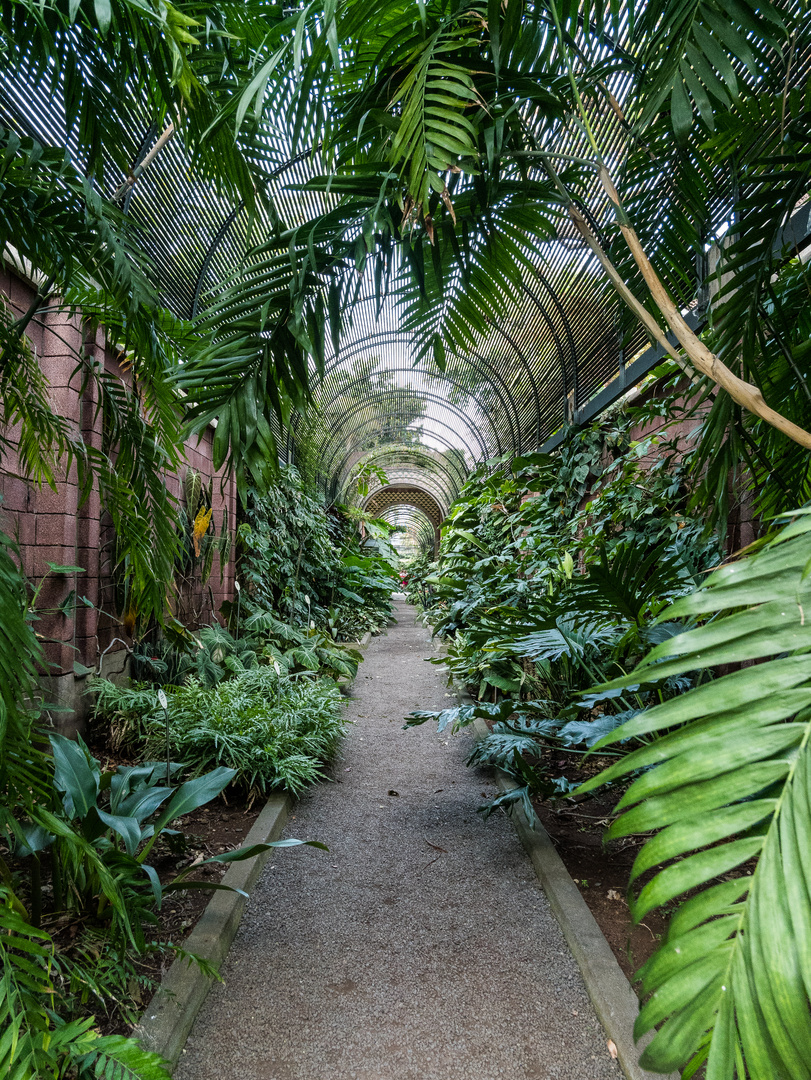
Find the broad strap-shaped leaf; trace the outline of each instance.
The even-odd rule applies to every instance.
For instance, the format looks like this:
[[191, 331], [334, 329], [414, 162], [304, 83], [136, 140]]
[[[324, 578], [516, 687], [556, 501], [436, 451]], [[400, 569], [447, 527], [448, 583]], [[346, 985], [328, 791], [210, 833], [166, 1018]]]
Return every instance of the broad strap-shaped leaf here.
[[310, 846], [326, 851], [330, 851], [326, 845], [318, 841], [306, 841], [290, 838], [255, 844], [225, 852], [207, 859], [204, 863], [227, 863], [242, 861], [276, 848], [287, 848], [301, 846]]
[[54, 784], [62, 792], [65, 811], [69, 818], [83, 820], [96, 805], [100, 778], [98, 764], [90, 759], [83, 743], [76, 742], [58, 734], [54, 733], [49, 735], [54, 761]]
[[110, 814], [98, 808], [96, 812], [100, 820], [115, 833], [123, 839], [126, 852], [129, 856], [134, 856], [143, 837], [143, 832], [137, 819], [132, 816]]
[[138, 860], [143, 863], [161, 832], [171, 821], [192, 811], [212, 800], [236, 777], [236, 770], [224, 767], [218, 767], [210, 772], [185, 782], [175, 793], [154, 824], [154, 835], [139, 855]]

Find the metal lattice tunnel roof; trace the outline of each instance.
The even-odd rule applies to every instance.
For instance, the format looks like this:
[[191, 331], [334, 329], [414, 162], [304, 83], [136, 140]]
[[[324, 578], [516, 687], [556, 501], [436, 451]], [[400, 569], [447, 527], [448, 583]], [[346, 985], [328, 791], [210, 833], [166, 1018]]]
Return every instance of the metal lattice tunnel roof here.
[[428, 492], [417, 486], [399, 484], [385, 487], [370, 495], [366, 500], [364, 508], [370, 513], [376, 516], [381, 516], [383, 511], [395, 506], [411, 506], [422, 512], [436, 529], [438, 529], [446, 513]]
[[[370, 503], [388, 513], [403, 505], [435, 527], [437, 507], [443, 516], [469, 471], [478, 461], [551, 447], [566, 423], [584, 421], [624, 393], [658, 362], [662, 353], [649, 347], [641, 326], [629, 327], [617, 302], [606, 293], [598, 263], [571, 223], [562, 220], [556, 236], [533, 245], [518, 307], [495, 315], [469, 348], [448, 356], [445, 371], [426, 361], [414, 367], [411, 341], [403, 329], [396, 294], [377, 302], [370, 272], [357, 290], [351, 320], [314, 391], [311, 408], [294, 417], [285, 444], [287, 460], [296, 460], [318, 478], [327, 497], [348, 499], [353, 471], [369, 461], [385, 469], [391, 493], [400, 492], [401, 502], [381, 504], [382, 493], [373, 493]], [[190, 170], [180, 138], [168, 142], [128, 193], [122, 210], [138, 227], [168, 307], [186, 319], [199, 313], [235, 267], [242, 265], [250, 244], [274, 236], [271, 222], [261, 213], [251, 222], [247, 211]], [[294, 225], [334, 205], [337, 197], [302, 189], [309, 179], [327, 170], [318, 152], [292, 153], [285, 136], [284, 101], [277, 117], [269, 116], [265, 137], [269, 193], [281, 218]], [[41, 143], [70, 146], [80, 161], [80, 150], [66, 125], [62, 91], [26, 77], [25, 71], [0, 70], [0, 123]], [[131, 162], [141, 162], [160, 137], [160, 126], [135, 101], [121, 105], [121, 121]], [[627, 143], [619, 120], [607, 103], [596, 104], [595, 120], [606, 159], [621, 165]], [[596, 177], [581, 202], [598, 237], [614, 216]], [[720, 192], [712, 209], [712, 228], [728, 220], [733, 191]], [[582, 134], [573, 129], [560, 134], [560, 154], [585, 153]], [[794, 58], [793, 80], [799, 87], [811, 68], [807, 47]], [[622, 103], [630, 76], [619, 71], [609, 77], [609, 90]], [[668, 197], [662, 177], [652, 175], [646, 197], [654, 202]], [[406, 493], [426, 503], [404, 502]], [[110, 179], [111, 194], [119, 180]]]
[[[431, 549], [435, 555], [438, 550], [439, 530], [447, 510], [433, 495], [417, 484], [400, 483], [380, 487], [364, 500], [364, 509], [373, 516], [387, 520], [403, 532], [405, 540], [404, 548]], [[395, 535], [395, 547], [400, 546]], [[401, 548], [401, 554], [408, 553]]]

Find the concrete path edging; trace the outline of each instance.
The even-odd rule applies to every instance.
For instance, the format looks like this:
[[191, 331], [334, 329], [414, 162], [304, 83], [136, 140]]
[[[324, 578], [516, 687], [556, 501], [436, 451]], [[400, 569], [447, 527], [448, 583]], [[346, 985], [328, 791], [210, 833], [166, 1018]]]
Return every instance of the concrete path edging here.
[[[530, 824], [521, 806], [515, 804], [510, 815], [519, 838], [529, 857], [568, 945], [579, 967], [595, 1011], [607, 1034], [616, 1046], [617, 1058], [628, 1080], [679, 1080], [679, 1074], [653, 1074], [641, 1068], [637, 1061], [651, 1034], [635, 1043], [632, 1030], [639, 1010], [637, 997], [617, 961], [604, 935], [541, 823]], [[501, 770], [495, 770], [497, 785], [503, 793], [519, 786]], [[487, 737], [489, 730], [483, 718], [476, 718], [472, 726], [475, 738], [479, 740]]]
[[[174, 1066], [179, 1059], [191, 1028], [214, 980], [200, 970], [193, 961], [176, 958], [133, 1032], [144, 1048], [161, 1055]], [[246, 904], [246, 897], [237, 892], [216, 891], [183, 946], [186, 951], [201, 957], [218, 970], [227, 953], [238, 929]], [[244, 840], [242, 846], [265, 843], [278, 839], [286, 823], [293, 799], [287, 794], [276, 794], [271, 796]], [[232, 864], [222, 880], [223, 884], [250, 894], [271, 854], [271, 849], [244, 861]]]

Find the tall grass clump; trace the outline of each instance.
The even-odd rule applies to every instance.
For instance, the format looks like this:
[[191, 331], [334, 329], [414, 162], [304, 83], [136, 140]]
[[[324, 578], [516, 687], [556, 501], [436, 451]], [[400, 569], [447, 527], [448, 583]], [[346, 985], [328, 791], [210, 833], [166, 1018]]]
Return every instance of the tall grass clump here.
[[277, 676], [273, 668], [263, 666], [240, 674], [211, 688], [190, 677], [181, 687], [164, 687], [167, 701], [168, 725], [155, 691], [147, 687], [121, 688], [102, 679], [94, 682], [96, 719], [110, 724], [110, 742], [135, 749], [140, 756], [162, 759], [168, 751], [173, 761], [181, 762], [191, 775], [199, 775], [219, 765], [237, 770], [233, 785], [260, 795], [279, 788], [296, 794], [323, 776], [322, 765], [332, 757], [345, 730], [340, 691], [328, 680], [293, 680]]

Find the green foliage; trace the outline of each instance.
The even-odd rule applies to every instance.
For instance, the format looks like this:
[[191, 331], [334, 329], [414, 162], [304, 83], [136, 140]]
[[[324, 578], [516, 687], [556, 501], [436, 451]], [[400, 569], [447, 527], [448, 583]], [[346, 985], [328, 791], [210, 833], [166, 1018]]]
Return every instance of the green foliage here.
[[[695, 681], [687, 671], [671, 676], [654, 689], [638, 685], [594, 695], [589, 688], [630, 671], [654, 643], [667, 641], [685, 628], [680, 620], [658, 620], [667, 603], [693, 590], [703, 570], [718, 558], [718, 545], [699, 518], [687, 519], [689, 463], [668, 431], [669, 401], [655, 398], [643, 407], [572, 433], [554, 455], [532, 455], [480, 469], [462, 490], [445, 523], [439, 561], [424, 583], [434, 592], [425, 614], [446, 643], [445, 655], [434, 662], [445, 666], [453, 679], [479, 699], [476, 707], [496, 722], [492, 734], [475, 748], [470, 763], [497, 765], [513, 777], [518, 787], [486, 806], [486, 811], [520, 800], [532, 818], [532, 797], [558, 798], [575, 786], [549, 766], [562, 756], [576, 764], [592, 744], [643, 709], [683, 693]], [[645, 423], [652, 431], [637, 442], [630, 438], [632, 427]], [[635, 743], [625, 740], [617, 752], [630, 753]]]
[[[178, 524], [180, 535], [180, 548], [176, 561], [176, 578], [181, 598], [184, 591], [191, 592], [197, 586], [206, 586], [212, 573], [215, 555], [219, 557], [221, 583], [232, 547], [233, 538], [229, 528], [229, 518], [227, 504], [223, 503], [221, 532], [216, 532], [213, 516], [213, 483], [206, 484], [201, 474], [188, 467], [184, 477], [182, 505], [178, 506]], [[195, 611], [191, 617], [183, 617], [182, 622], [199, 622], [199, 617]]]
[[383, 487], [389, 483], [388, 477], [384, 469], [370, 461], [366, 461], [357, 466], [353, 471], [349, 484], [354, 484], [359, 496], [364, 497], [368, 495], [370, 490], [370, 485], [374, 480]]
[[[152, 762], [142, 766], [119, 766], [111, 773], [103, 775], [97, 760], [92, 757], [82, 741], [75, 742], [56, 733], [50, 736], [54, 764], [53, 785], [60, 793], [65, 818], [99, 853], [103, 867], [117, 879], [125, 893], [123, 905], [112, 901], [116, 911], [113, 932], [123, 931], [141, 945], [141, 924], [147, 917], [153, 901], [160, 907], [163, 890], [156, 872], [146, 861], [156, 841], [171, 822], [212, 800], [235, 778], [234, 770], [219, 768], [186, 781], [176, 789], [171, 788], [171, 776], [181, 768], [176, 764]], [[75, 880], [70, 883], [70, 890], [85, 907], [102, 891], [90, 874], [78, 884]], [[26, 848], [32, 855], [50, 845], [57, 837], [39, 829], [25, 834]], [[106, 802], [102, 804], [102, 792], [107, 792]]]
[[[133, 649], [131, 675], [135, 682], [150, 682], [165, 685], [179, 685], [191, 674], [205, 686], [211, 687], [223, 680], [258, 665], [257, 642], [251, 637], [235, 638], [223, 627], [215, 623], [209, 626], [204, 626], [194, 633], [184, 632], [177, 647], [163, 638], [154, 643], [142, 643]], [[93, 692], [96, 684], [91, 684], [87, 691]]]
[[440, 733], [449, 728], [455, 732], [481, 718], [491, 722], [490, 734], [475, 744], [467, 760], [468, 765], [488, 765], [497, 767], [517, 781], [515, 787], [479, 807], [486, 817], [496, 809], [520, 802], [530, 821], [536, 819], [532, 798], [552, 799], [567, 793], [577, 786], [561, 776], [554, 777], [549, 774], [549, 760], [542, 760], [543, 752], [553, 748], [558, 756], [563, 749], [582, 744], [590, 747], [624, 720], [608, 715], [587, 721], [571, 720], [550, 701], [521, 702], [507, 699], [492, 704], [481, 702], [434, 711], [419, 710], [409, 714], [405, 728], [415, 727], [434, 720]]
[[437, 571], [438, 566], [433, 557], [433, 550], [430, 554], [424, 553], [402, 565], [400, 571], [406, 580], [406, 598], [409, 603], [414, 605], [420, 610], [424, 610], [430, 606], [432, 602], [433, 587], [428, 580]]
[[18, 804], [29, 809], [37, 798], [42, 798], [47, 788], [42, 755], [32, 743], [34, 715], [27, 707], [27, 699], [33, 696], [37, 666], [42, 660], [41, 647], [26, 617], [27, 605], [27, 582], [13, 559], [14, 549], [9, 538], [0, 532], [0, 830], [5, 830], [7, 813]]
[[[253, 54], [277, 16], [263, 5], [198, 5], [146, 4], [131, 0], [32, 4], [25, 0], [8, 0], [0, 6], [0, 37], [5, 71], [24, 97], [27, 84], [36, 84], [54, 103], [54, 122], [44, 130], [70, 132], [69, 145], [47, 145], [0, 127], [0, 249], [12, 251], [23, 274], [32, 270], [40, 288], [27, 312], [0, 311], [1, 401], [3, 428], [15, 430], [22, 473], [32, 482], [54, 484], [56, 462], [77, 473], [82, 499], [97, 491], [116, 531], [112, 559], [119, 588], [119, 612], [137, 635], [164, 616], [186, 527], [163, 478], [181, 465], [184, 419], [199, 403], [177, 395], [177, 376], [205, 356], [222, 330], [205, 313], [194, 329], [166, 309], [153, 267], [144, 253], [144, 236], [118, 203], [139, 173], [141, 115], [166, 136], [182, 140], [187, 162], [198, 182], [213, 186], [224, 199], [241, 199], [252, 214], [265, 199], [267, 145], [245, 132], [239, 140], [212, 122], [250, 73]], [[90, 341], [99, 332], [120, 361], [123, 377], [108, 371], [81, 346], [74, 350], [68, 336], [64, 343], [74, 355], [81, 399], [95, 401], [102, 416], [102, 443], [84, 442], [66, 418], [53, 410], [47, 386], [25, 333], [57, 312], [83, 318], [82, 341]], [[219, 342], [217, 360], [227, 351], [233, 366], [237, 347]], [[12, 447], [4, 437], [0, 443], [4, 458]], [[259, 422], [266, 428], [275, 402]], [[283, 372], [274, 370], [269, 378], [283, 380]], [[218, 430], [227, 434], [228, 417]]]
[[0, 885], [0, 959], [2, 963], [0, 1002], [0, 1069], [9, 1080], [41, 1080], [71, 1076], [84, 1080], [94, 1077], [105, 1077], [111, 1080], [169, 1080], [168, 1065], [158, 1056], [143, 1050], [135, 1040], [117, 1036], [101, 1036], [93, 1029], [94, 1018], [66, 1021], [59, 1018], [58, 963], [50, 936], [26, 923], [16, 911], [13, 898], [5, 886]]
[[295, 675], [305, 674], [322, 676], [337, 681], [354, 679], [363, 656], [358, 650], [337, 642], [338, 626], [332, 622], [332, 612], [328, 617], [328, 628], [322, 631], [312, 625], [303, 630], [298, 630], [278, 620], [270, 611], [258, 611], [246, 621], [246, 629], [257, 633], [262, 655], [280, 674]]
[[[635, 1033], [658, 1029], [641, 1062], [661, 1072], [705, 1062], [708, 1079], [808, 1075], [808, 1060], [802, 1051], [811, 1034], [811, 1001], [805, 979], [811, 918], [804, 851], [808, 845], [811, 708], [807, 663], [811, 644], [805, 610], [810, 601], [807, 573], [811, 551], [811, 519], [806, 511], [743, 559], [721, 567], [697, 591], [677, 601], [661, 618], [690, 618], [703, 623], [656, 646], [631, 673], [600, 689], [607, 692], [634, 684], [660, 685], [662, 680], [692, 672], [697, 685], [687, 693], [642, 712], [597, 744], [597, 750], [626, 738], [656, 737], [583, 786], [584, 791], [625, 776], [634, 780], [619, 802], [609, 837], [654, 833], [639, 853], [632, 872], [632, 914], [637, 922], [653, 909], [683, 898], [659, 949], [639, 972], [644, 1003]], [[732, 671], [707, 681], [720, 664], [732, 665]]]
[[[325, 509], [323, 501], [312, 494], [293, 466], [282, 467], [276, 480], [262, 497], [253, 490], [239, 537], [243, 552], [239, 568], [248, 585], [242, 613], [253, 616], [247, 623], [249, 630], [264, 627], [276, 633], [275, 649], [285, 637], [276, 624], [289, 624], [286, 640], [306, 645], [298, 630], [319, 630], [334, 639], [357, 640], [366, 630], [378, 631], [391, 616], [390, 596], [396, 578], [389, 560], [393, 555], [388, 544], [389, 526], [357, 511], [338, 508]], [[321, 640], [318, 647], [329, 647], [329, 641]]]
[[[34, 698], [35, 665], [41, 661], [41, 649], [26, 618], [26, 582], [12, 558], [9, 540], [2, 536], [0, 560], [0, 740], [0, 833], [29, 860], [38, 867], [39, 851], [50, 846], [57, 877], [69, 873], [75, 886], [95, 876], [100, 893], [126, 928], [132, 929], [123, 903], [124, 888], [106, 868], [99, 853], [50, 809], [53, 799], [51, 764], [42, 749], [36, 729], [37, 714], [28, 705]], [[59, 969], [49, 935], [33, 925], [18, 895], [12, 890], [13, 878], [4, 860], [0, 860], [0, 969], [0, 1071], [11, 1080], [25, 1080], [72, 1075], [82, 1078], [99, 1075], [144, 1080], [167, 1080], [168, 1075], [160, 1059], [143, 1051], [135, 1041], [117, 1037], [100, 1037], [93, 1029], [93, 1018], [65, 1021], [60, 1014], [60, 999], [54, 979]], [[32, 895], [32, 911], [41, 912], [41, 896]]]
[[[344, 731], [340, 692], [328, 681], [295, 680], [276, 674], [273, 666], [263, 665], [208, 688], [191, 678], [182, 687], [167, 687], [169, 753], [195, 776], [213, 767], [230, 774], [234, 785], [264, 794], [279, 787], [297, 793], [322, 776], [321, 764], [332, 756]], [[126, 743], [148, 756], [166, 753], [166, 728], [164, 715], [153, 690], [142, 688], [124, 689], [105, 681], [96, 681], [96, 716], [119, 728], [126, 727]]]
[[322, 621], [333, 585], [337, 560], [323, 503], [307, 490], [295, 467], [285, 467], [264, 496], [254, 490], [245, 513], [246, 521], [239, 529], [239, 540], [245, 554], [240, 563], [240, 570], [256, 606], [278, 612], [283, 620], [292, 624], [308, 625], [313, 616]]
[[[163, 617], [176, 544], [174, 505], [164, 482], [164, 471], [179, 464], [181, 409], [166, 379], [189, 332], [183, 323], [162, 308], [129, 231], [116, 231], [122, 215], [100, 199], [88, 178], [80, 176], [65, 150], [42, 147], [0, 128], [0, 144], [4, 149], [0, 173], [4, 194], [0, 225], [0, 242], [10, 243], [48, 278], [29, 310], [13, 320], [5, 303], [0, 304], [0, 350], [4, 360], [1, 384], [3, 421], [9, 426], [19, 422], [19, 451], [22, 470], [34, 483], [56, 485], [55, 461], [76, 472], [82, 501], [97, 490], [116, 530], [115, 567], [124, 594], [121, 611], [131, 610], [146, 619]], [[103, 322], [108, 341], [142, 391], [108, 371], [82, 347], [75, 351], [67, 338], [65, 347], [72, 352], [82, 396], [93, 396], [103, 417], [101, 446], [85, 442], [63, 416], [53, 412], [47, 383], [25, 335], [29, 324], [38, 325], [55, 310], [53, 292], [58, 291], [61, 311], [83, 315], [88, 336]], [[3, 438], [0, 449], [5, 458], [13, 446]]]
[[[709, 507], [712, 518], [724, 527], [736, 498], [751, 497], [754, 511], [767, 519], [806, 503], [811, 499], [811, 469], [807, 452], [758, 419], [742, 412], [726, 395], [712, 395], [705, 379], [694, 388], [693, 404], [707, 409], [699, 430], [696, 450], [691, 466], [697, 481], [692, 505]], [[811, 265], [794, 259], [764, 283], [754, 309], [746, 315], [752, 322], [742, 355], [746, 370], [757, 372], [765, 393], [776, 409], [804, 428], [811, 428], [811, 393], [807, 380], [808, 362], [811, 355], [811, 317], [808, 297], [811, 291]], [[706, 336], [712, 348], [723, 342], [723, 333], [714, 325]], [[748, 294], [744, 285], [735, 299], [739, 307]]]
[[[445, 523], [437, 570], [422, 580], [434, 591], [427, 617], [447, 642], [446, 664], [453, 675], [481, 698], [496, 691], [520, 697], [550, 699], [563, 706], [592, 683], [612, 676], [640, 658], [654, 619], [667, 599], [692, 589], [701, 571], [718, 558], [718, 545], [700, 518], [686, 516], [689, 462], [679, 455], [678, 441], [668, 433], [668, 402], [654, 399], [647, 405], [573, 433], [552, 456], [532, 455], [479, 470], [463, 488]], [[654, 429], [638, 442], [630, 439], [632, 426], [644, 423]]]

